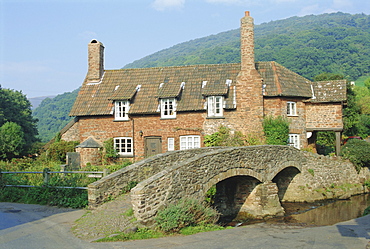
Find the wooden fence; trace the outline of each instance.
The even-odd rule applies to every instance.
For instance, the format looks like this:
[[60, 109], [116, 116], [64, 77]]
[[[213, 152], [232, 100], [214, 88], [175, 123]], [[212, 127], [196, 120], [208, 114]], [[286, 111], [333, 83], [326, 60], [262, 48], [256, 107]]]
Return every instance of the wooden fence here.
[[[52, 174], [65, 174], [63, 175], [70, 174], [88, 174], [87, 177], [94, 178], [101, 178], [109, 174], [110, 173], [108, 169], [103, 169], [103, 171], [66, 171], [65, 169], [66, 165], [61, 165], [61, 170], [59, 171], [51, 171], [47, 168], [46, 168], [41, 172], [42, 171], [36, 172], [28, 172], [24, 171], [12, 172], [4, 172], [0, 170], [0, 184], [2, 181], [2, 175], [5, 174], [43, 174], [43, 182], [46, 187], [49, 183], [51, 173]], [[38, 186], [26, 185], [4, 185], [2, 186], [11, 187], [36, 187]], [[76, 187], [56, 186], [52, 186], [55, 188], [64, 188], [85, 189], [89, 189], [86, 187]]]

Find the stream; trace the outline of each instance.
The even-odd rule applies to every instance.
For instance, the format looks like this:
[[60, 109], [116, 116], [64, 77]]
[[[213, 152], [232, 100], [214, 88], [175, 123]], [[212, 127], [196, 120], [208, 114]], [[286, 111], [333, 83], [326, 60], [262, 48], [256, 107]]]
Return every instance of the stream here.
[[354, 196], [347, 200], [334, 200], [311, 203], [282, 203], [286, 213], [284, 217], [278, 217], [266, 220], [251, 220], [246, 222], [240, 223], [233, 222], [228, 224], [233, 226], [246, 225], [264, 222], [271, 224], [276, 224], [283, 223], [291, 225], [310, 226], [319, 226], [332, 225], [344, 221], [360, 217], [362, 216], [364, 211], [370, 204], [370, 194], [365, 194]]

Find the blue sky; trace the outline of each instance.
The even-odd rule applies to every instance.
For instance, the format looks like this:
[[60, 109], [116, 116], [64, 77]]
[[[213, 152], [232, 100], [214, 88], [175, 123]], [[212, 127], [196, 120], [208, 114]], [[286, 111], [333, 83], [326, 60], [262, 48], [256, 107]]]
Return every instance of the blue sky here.
[[335, 12], [339, 11], [352, 14], [359, 13], [370, 14], [370, 0], [364, 0], [99, 0], [0, 0], [0, 83], [3, 88], [20, 90], [29, 97], [55, 95], [75, 90], [81, 85], [87, 71], [87, 45], [91, 39], [97, 39], [105, 45], [105, 69], [118, 69], [131, 62], [158, 51], [186, 41], [238, 28], [240, 20], [245, 11], [249, 11], [257, 24], [291, 17]]

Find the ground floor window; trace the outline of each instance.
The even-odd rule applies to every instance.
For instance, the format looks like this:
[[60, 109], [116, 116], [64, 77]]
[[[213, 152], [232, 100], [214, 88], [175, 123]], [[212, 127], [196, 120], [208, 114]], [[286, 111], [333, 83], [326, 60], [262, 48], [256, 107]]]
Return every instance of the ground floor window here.
[[300, 148], [300, 136], [297, 134], [289, 134], [289, 145], [294, 147], [298, 149]]
[[186, 136], [180, 136], [180, 150], [190, 149], [195, 148], [200, 148], [200, 136], [194, 135], [190, 135]]
[[173, 151], [174, 149], [174, 138], [168, 138], [168, 151]]
[[133, 141], [131, 137], [117, 137], [115, 138], [114, 139], [114, 147], [115, 149], [119, 155], [128, 156], [133, 156]]

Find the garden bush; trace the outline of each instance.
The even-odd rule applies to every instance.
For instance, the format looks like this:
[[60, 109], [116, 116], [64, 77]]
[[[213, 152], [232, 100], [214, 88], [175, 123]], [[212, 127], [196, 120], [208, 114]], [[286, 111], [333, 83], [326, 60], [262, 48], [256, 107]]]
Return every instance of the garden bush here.
[[362, 167], [370, 167], [370, 143], [367, 142], [362, 140], [355, 139], [351, 139], [342, 147], [341, 154], [342, 157], [351, 161], [355, 166], [358, 172], [359, 171], [360, 171]]
[[75, 147], [80, 143], [77, 141], [65, 141], [61, 140], [59, 141], [54, 143], [50, 145], [46, 152], [46, 156], [48, 160], [53, 161], [65, 162], [66, 160], [66, 156], [67, 152], [73, 152], [75, 151]]
[[213, 224], [218, 220], [219, 216], [218, 212], [212, 208], [204, 205], [200, 202], [196, 200], [190, 199], [183, 199], [176, 204], [172, 204], [163, 209], [159, 211], [155, 219], [157, 227], [161, 230], [168, 233], [171, 232], [178, 232], [184, 227], [200, 225]]
[[31, 188], [4, 187], [0, 190], [0, 202], [17, 202], [29, 204], [34, 204], [56, 206], [60, 207], [81, 208], [86, 207], [88, 203], [87, 192], [86, 190], [74, 189], [64, 189], [42, 186]]
[[245, 144], [245, 139], [244, 135], [240, 132], [238, 131], [232, 132], [229, 128], [222, 126], [220, 126], [218, 131], [210, 135], [206, 135], [204, 138], [204, 143], [206, 147], [221, 146], [244, 146]]
[[271, 116], [268, 116], [264, 118], [263, 123], [263, 129], [266, 139], [266, 143], [272, 145], [287, 145], [289, 137], [289, 121], [285, 118], [281, 116], [279, 116], [275, 118]]
[[114, 143], [113, 138], [107, 139], [109, 140], [104, 141], [104, 151], [102, 151], [102, 156], [104, 165], [105, 164], [110, 164], [116, 162], [119, 157], [119, 156], [115, 148], [114, 147]]
[[370, 206], [368, 206], [364, 211], [363, 216], [369, 215], [370, 213]]

